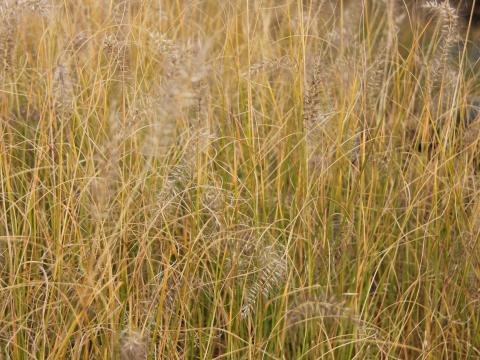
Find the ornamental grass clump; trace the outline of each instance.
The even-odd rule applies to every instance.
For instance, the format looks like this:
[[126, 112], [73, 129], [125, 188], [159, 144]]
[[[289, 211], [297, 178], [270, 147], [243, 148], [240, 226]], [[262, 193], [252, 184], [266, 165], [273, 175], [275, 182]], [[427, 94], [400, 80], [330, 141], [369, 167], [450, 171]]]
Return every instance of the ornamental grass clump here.
[[0, 359], [406, 359], [471, 359], [480, 358], [479, 265], [480, 84], [475, 42], [480, 27], [465, 14], [477, 14], [470, 1], [324, 0], [145, 1], [6, 0], [0, 3], [0, 326]]

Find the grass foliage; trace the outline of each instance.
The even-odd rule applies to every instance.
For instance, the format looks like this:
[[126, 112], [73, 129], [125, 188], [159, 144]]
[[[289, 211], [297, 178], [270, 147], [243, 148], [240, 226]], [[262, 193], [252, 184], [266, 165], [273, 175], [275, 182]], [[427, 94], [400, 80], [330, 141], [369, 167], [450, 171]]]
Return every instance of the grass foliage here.
[[480, 235], [479, 70], [468, 34], [474, 30], [448, 1], [425, 1], [415, 8], [393, 0], [230, 0], [226, 1], [194, 0], [2, 0], [0, 15], [0, 359], [457, 359], [480, 358]]

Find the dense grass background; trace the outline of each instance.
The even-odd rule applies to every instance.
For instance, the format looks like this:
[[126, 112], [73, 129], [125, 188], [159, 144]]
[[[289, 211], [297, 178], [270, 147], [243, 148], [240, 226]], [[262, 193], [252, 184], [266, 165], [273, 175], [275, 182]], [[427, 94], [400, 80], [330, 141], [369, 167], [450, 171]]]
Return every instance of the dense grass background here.
[[467, 35], [475, 30], [461, 20], [447, 2], [426, 2], [422, 8], [410, 9], [395, 1], [243, 0], [220, 1], [200, 0], [72, 0], [2, 1], [0, 36], [0, 358], [5, 359], [368, 359], [457, 359], [480, 358], [479, 140], [478, 59]]

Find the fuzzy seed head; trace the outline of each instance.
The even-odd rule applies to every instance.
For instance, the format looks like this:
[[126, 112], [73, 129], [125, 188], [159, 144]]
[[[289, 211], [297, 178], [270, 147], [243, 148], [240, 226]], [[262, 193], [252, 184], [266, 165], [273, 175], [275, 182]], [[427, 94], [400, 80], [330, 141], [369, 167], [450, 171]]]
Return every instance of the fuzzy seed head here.
[[143, 360], [147, 358], [147, 345], [143, 335], [136, 331], [125, 331], [121, 334], [120, 343], [120, 352], [121, 360]]

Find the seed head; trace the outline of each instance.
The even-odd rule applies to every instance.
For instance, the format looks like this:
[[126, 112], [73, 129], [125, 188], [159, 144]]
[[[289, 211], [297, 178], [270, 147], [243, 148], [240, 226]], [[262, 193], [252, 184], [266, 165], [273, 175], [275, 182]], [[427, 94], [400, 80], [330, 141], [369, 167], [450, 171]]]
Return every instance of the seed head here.
[[130, 331], [126, 330], [121, 334], [120, 343], [120, 352], [121, 360], [143, 360], [147, 358], [147, 345], [143, 335], [136, 331]]

